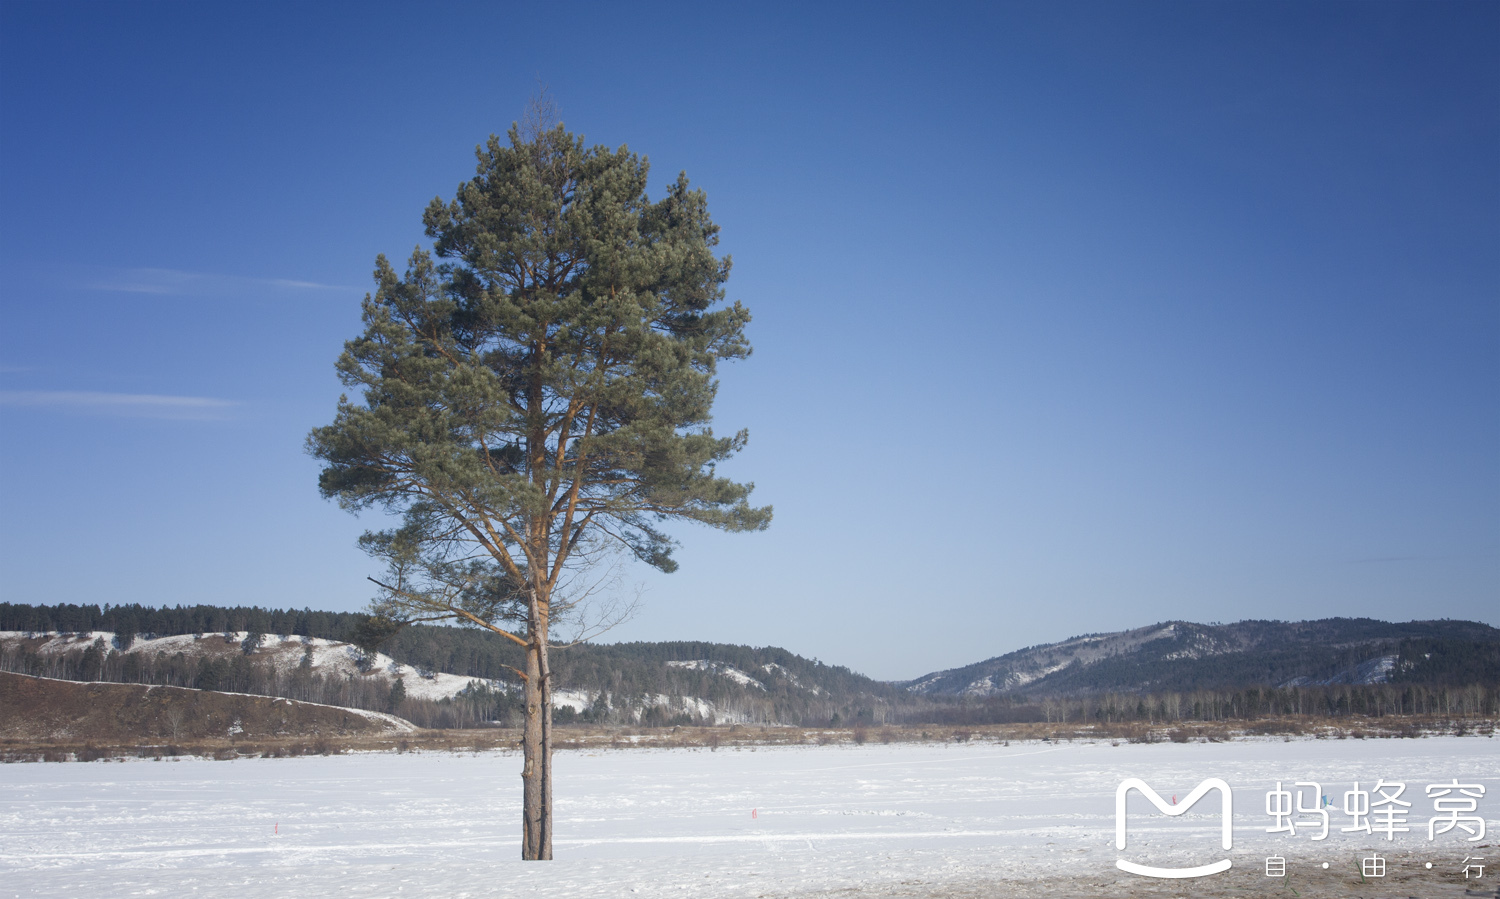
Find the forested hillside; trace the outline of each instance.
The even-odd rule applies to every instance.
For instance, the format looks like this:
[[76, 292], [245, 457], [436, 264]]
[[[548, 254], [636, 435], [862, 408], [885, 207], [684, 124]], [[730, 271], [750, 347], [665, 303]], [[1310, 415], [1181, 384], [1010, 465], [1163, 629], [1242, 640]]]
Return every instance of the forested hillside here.
[[62, 604], [46, 605], [0, 602], [0, 631], [79, 633], [106, 630], [127, 639], [137, 634], [173, 635], [243, 631], [262, 634], [291, 634], [328, 639], [344, 640], [366, 616], [361, 614], [289, 609], [278, 610], [255, 607], [226, 607], [203, 605], [154, 608], [134, 604], [110, 606]]
[[1500, 683], [1500, 631], [1483, 623], [1445, 620], [1390, 623], [1371, 619], [1332, 619], [1302, 622], [1246, 621], [1225, 625], [1167, 622], [1126, 632], [1085, 635], [1057, 643], [1031, 647], [968, 666], [928, 675], [903, 684], [909, 690], [919, 694], [980, 697], [1011, 694], [1039, 697], [1077, 696], [1105, 692], [1175, 692], [1208, 689], [1408, 683], [1451, 686]]
[[[372, 661], [359, 664], [357, 673], [327, 668], [328, 647], [313, 665], [313, 647], [307, 647], [308, 664], [298, 666], [271, 637], [295, 635], [312, 641], [355, 641], [365, 616], [344, 613], [202, 606], [162, 609], [140, 607], [38, 606], [0, 603], [0, 631], [26, 633], [112, 634], [107, 646], [81, 639], [60, 653], [33, 640], [14, 640], [0, 648], [0, 665], [18, 672], [85, 680], [102, 679], [254, 692], [393, 711], [390, 693], [396, 678]], [[609, 723], [692, 724], [734, 721], [801, 724], [890, 721], [892, 700], [905, 697], [897, 687], [776, 648], [692, 642], [581, 644], [553, 653], [559, 720]], [[464, 695], [404, 697], [402, 713], [423, 724], [460, 724], [477, 720], [508, 720], [515, 712], [516, 669], [523, 665], [519, 647], [489, 632], [468, 628], [416, 625], [404, 629], [378, 647], [390, 661], [429, 674], [439, 672], [477, 680]], [[177, 635], [224, 635], [142, 654], [137, 641]], [[276, 645], [284, 663], [274, 671], [261, 644]], [[420, 685], [417, 675], [406, 676], [403, 692]], [[241, 641], [256, 648], [239, 652]]]
[[[811, 726], [946, 723], [1217, 720], [1289, 715], [1495, 715], [1500, 704], [1500, 631], [1482, 624], [1452, 621], [1389, 623], [1358, 618], [1311, 622], [1242, 622], [1226, 626], [1171, 622], [1125, 632], [1085, 635], [898, 684], [884, 683], [777, 648], [697, 642], [582, 644], [554, 653], [558, 721], [650, 726], [741, 722]], [[0, 669], [67, 679], [151, 683], [273, 695], [402, 714], [424, 726], [462, 726], [515, 719], [520, 650], [508, 641], [478, 629], [417, 625], [402, 630], [374, 651], [351, 645], [365, 616], [345, 613], [203, 606], [176, 608], [1, 605]]]

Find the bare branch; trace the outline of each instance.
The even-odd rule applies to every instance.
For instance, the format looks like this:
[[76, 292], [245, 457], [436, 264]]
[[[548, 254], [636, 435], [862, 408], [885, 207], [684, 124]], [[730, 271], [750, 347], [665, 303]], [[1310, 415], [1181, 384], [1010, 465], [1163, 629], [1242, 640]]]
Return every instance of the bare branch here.
[[420, 620], [429, 621], [442, 620], [446, 618], [461, 618], [513, 641], [524, 648], [531, 646], [529, 641], [502, 628], [498, 627], [466, 610], [455, 606], [450, 602], [436, 602], [424, 595], [411, 592], [384, 583], [372, 577], [366, 578], [392, 594], [405, 597], [409, 601], [432, 608], [435, 615]]

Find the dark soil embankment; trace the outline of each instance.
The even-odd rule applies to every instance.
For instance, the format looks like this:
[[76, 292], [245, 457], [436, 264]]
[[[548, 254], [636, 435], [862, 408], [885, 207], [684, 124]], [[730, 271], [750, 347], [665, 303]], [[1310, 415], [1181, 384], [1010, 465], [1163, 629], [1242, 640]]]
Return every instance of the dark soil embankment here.
[[174, 687], [61, 681], [0, 672], [0, 740], [11, 742], [70, 742], [95, 741], [115, 743], [168, 742], [389, 734], [415, 729], [404, 720], [346, 709], [268, 697], [223, 693]]

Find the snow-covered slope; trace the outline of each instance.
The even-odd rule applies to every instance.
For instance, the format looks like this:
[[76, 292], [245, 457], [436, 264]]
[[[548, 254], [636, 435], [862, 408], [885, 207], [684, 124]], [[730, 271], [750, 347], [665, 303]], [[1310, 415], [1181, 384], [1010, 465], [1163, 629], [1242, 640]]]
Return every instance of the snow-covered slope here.
[[[351, 644], [326, 639], [291, 635], [267, 635], [249, 655], [259, 663], [272, 665], [289, 675], [307, 660], [311, 671], [326, 676], [333, 675], [381, 680], [391, 684], [401, 678], [408, 698], [438, 700], [455, 696], [477, 683], [496, 689], [506, 689], [501, 682], [416, 669], [380, 653], [368, 654]], [[116, 645], [116, 634], [102, 631], [73, 634], [0, 632], [0, 646], [23, 646], [42, 656], [81, 651], [101, 638], [108, 650], [126, 655], [182, 655], [195, 658], [242, 655], [248, 632], [236, 632], [163, 636], [139, 635], [124, 649]]]
[[742, 671], [724, 663], [701, 659], [697, 660], [677, 660], [665, 662], [668, 667], [682, 668], [686, 669], [711, 671], [743, 686], [764, 690], [765, 685]]
[[[112, 631], [69, 633], [0, 631], [0, 651], [27, 651], [44, 657], [81, 653], [100, 640], [111, 654], [172, 657], [180, 655], [189, 660], [246, 657], [258, 664], [271, 666], [287, 677], [301, 668], [325, 678], [346, 678], [377, 682], [383, 692], [400, 680], [408, 699], [442, 701], [479, 687], [505, 693], [518, 689], [512, 682], [426, 670], [402, 663], [383, 653], [369, 653], [347, 642], [294, 635], [266, 635], [246, 653], [247, 631], [163, 636], [137, 635], [123, 648]], [[554, 707], [583, 713], [600, 706], [618, 711], [625, 719], [638, 720], [654, 708], [669, 719], [685, 715], [696, 721], [724, 724], [745, 723], [755, 719], [747, 711], [696, 696], [673, 696], [658, 692], [625, 697], [607, 692], [561, 688], [553, 692]], [[665, 666], [710, 671], [737, 686], [765, 694], [766, 685], [728, 664], [705, 660], [667, 662]]]
[[[960, 668], [937, 672], [901, 684], [909, 692], [928, 695], [981, 697], [1025, 691], [1028, 696], [1107, 692], [1174, 691], [1235, 688], [1252, 685], [1279, 687], [1387, 683], [1397, 674], [1417, 670], [1441, 648], [1500, 643], [1500, 630], [1480, 623], [1448, 620], [1395, 623], [1363, 619], [1326, 619], [1300, 622], [1254, 621], [1207, 625], [1176, 620], [1128, 631], [1080, 636], [1062, 642], [1031, 647]], [[1403, 647], [1416, 655], [1403, 659]]]
[[1178, 624], [1164, 624], [1117, 633], [1081, 636], [1057, 643], [1028, 648], [966, 667], [931, 674], [907, 683], [906, 688], [912, 692], [929, 694], [979, 696], [1011, 692], [1040, 681], [1073, 665], [1085, 666], [1132, 651], [1151, 641], [1174, 638], [1178, 633]]

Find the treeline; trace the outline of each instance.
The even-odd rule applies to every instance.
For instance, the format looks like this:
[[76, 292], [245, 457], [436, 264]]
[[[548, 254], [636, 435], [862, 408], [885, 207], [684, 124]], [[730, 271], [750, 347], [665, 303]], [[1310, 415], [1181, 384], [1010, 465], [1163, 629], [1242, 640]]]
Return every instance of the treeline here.
[[1106, 724], [1121, 723], [1166, 724], [1296, 717], [1369, 718], [1442, 716], [1460, 718], [1494, 718], [1500, 715], [1500, 687], [1495, 684], [1441, 685], [1388, 683], [1372, 685], [1341, 685], [1276, 688], [1252, 687], [1236, 690], [1204, 690], [1150, 694], [1106, 693], [1067, 697], [1032, 698], [1011, 695], [903, 710], [896, 719], [902, 723], [961, 725], [1020, 723]]
[[[591, 698], [582, 713], [559, 707], [556, 720], [611, 724], [681, 725], [705, 723], [706, 714], [695, 700], [707, 701], [723, 716], [749, 724], [821, 724], [859, 719], [871, 724], [891, 721], [891, 708], [908, 695], [891, 684], [876, 681], [842, 667], [803, 658], [783, 649], [698, 642], [637, 643], [584, 644], [553, 652], [550, 659], [557, 689], [585, 693]], [[513, 668], [523, 665], [519, 647], [494, 635], [471, 629], [409, 627], [380, 648], [391, 657], [418, 667], [510, 683], [518, 682]], [[760, 686], [741, 683], [721, 665], [754, 679]], [[671, 662], [706, 662], [698, 667], [675, 665]]]
[[1185, 636], [1192, 634], [1210, 634], [1246, 648], [1287, 643], [1304, 643], [1327, 646], [1368, 642], [1386, 639], [1426, 638], [1464, 640], [1500, 640], [1500, 631], [1482, 623], [1462, 620], [1442, 619], [1402, 622], [1390, 622], [1376, 619], [1337, 617], [1324, 619], [1299, 621], [1245, 620], [1229, 624], [1205, 625], [1188, 622], [1174, 622]]
[[[122, 651], [116, 642], [98, 638], [85, 647], [64, 652], [37, 653], [21, 643], [0, 643], [0, 670], [67, 680], [151, 684], [272, 696], [397, 714], [423, 727], [438, 728], [491, 725], [511, 726], [520, 724], [520, 691], [491, 687], [479, 680], [455, 697], [437, 701], [408, 698], [403, 680], [392, 683], [381, 678], [323, 674], [313, 666], [310, 652], [289, 672], [258, 656], [255, 635], [242, 640], [236, 635], [208, 634], [201, 639], [224, 643], [209, 653]], [[710, 670], [670, 667], [658, 665], [658, 677], [636, 677], [637, 670], [585, 669], [595, 685], [582, 712], [561, 704], [555, 711], [556, 722], [666, 726], [712, 724], [716, 716], [751, 724], [880, 724], [892, 721], [889, 702], [850, 703], [846, 696], [800, 691], [784, 676], [767, 678], [767, 689], [741, 685]]]
[[1471, 683], [1500, 684], [1500, 643], [1447, 639], [1410, 639], [1402, 642], [1399, 648], [1398, 662], [1391, 676], [1392, 682], [1452, 686]]
[[[886, 723], [892, 720], [892, 708], [908, 695], [892, 684], [875, 681], [841, 666], [833, 666], [777, 648], [685, 641], [582, 644], [553, 652], [550, 660], [557, 690], [584, 692], [591, 699], [581, 713], [559, 706], [555, 719], [565, 724], [574, 721], [607, 724], [684, 725], [706, 723], [709, 714], [695, 700], [710, 702], [719, 716], [750, 724], [803, 724], [812, 726], [843, 722]], [[383, 653], [417, 668], [517, 684], [515, 669], [525, 665], [519, 647], [493, 634], [469, 628], [411, 626], [380, 646]], [[760, 686], [742, 683], [716, 666], [727, 666], [758, 682]], [[670, 662], [710, 662], [701, 667], [673, 666]]]
[[61, 604], [48, 606], [0, 602], [0, 631], [79, 633], [109, 631], [128, 641], [138, 635], [164, 636], [242, 631], [263, 634], [297, 635], [337, 640], [345, 640], [366, 616], [362, 614], [289, 609], [277, 610], [254, 607], [223, 607], [203, 605], [154, 608], [133, 604], [110, 606]]
[[[708, 701], [723, 715], [747, 723], [884, 723], [892, 719], [892, 707], [908, 695], [893, 685], [871, 679], [843, 667], [810, 660], [780, 648], [680, 641], [655, 643], [583, 644], [553, 652], [551, 661], [557, 689], [587, 693], [591, 700], [582, 713], [558, 707], [557, 719], [607, 723], [688, 724], [706, 721], [707, 711], [689, 699]], [[216, 634], [239, 631], [255, 634], [298, 635], [357, 642], [364, 614], [203, 606], [154, 609], [137, 605], [102, 606], [0, 604], [0, 630], [61, 633], [116, 632], [118, 648], [128, 648], [136, 635]], [[496, 635], [476, 628], [412, 625], [379, 645], [380, 652], [414, 668], [517, 684], [515, 669], [525, 667], [520, 647]], [[758, 681], [765, 688], [742, 684], [714, 669], [668, 666], [668, 662], [701, 660], [731, 667]], [[171, 672], [176, 680], [138, 681], [197, 685], [197, 672]], [[505, 704], [495, 697], [474, 697], [474, 706]], [[319, 695], [342, 695], [344, 689], [334, 683]], [[255, 687], [239, 692], [264, 692], [272, 687]], [[355, 707], [383, 709], [368, 701]], [[504, 707], [494, 717], [505, 721]]]
[[[520, 697], [501, 691], [471, 691], [449, 699], [436, 701], [407, 698], [403, 682], [393, 685], [381, 679], [322, 674], [313, 667], [311, 653], [304, 654], [300, 664], [288, 672], [254, 655], [255, 648], [246, 641], [239, 652], [195, 656], [180, 652], [121, 652], [101, 637], [81, 650], [40, 654], [15, 645], [0, 643], [0, 671], [77, 681], [157, 685], [259, 695], [395, 714], [428, 728], [465, 728], [493, 722], [504, 725], [520, 721]], [[216, 634], [204, 638], [221, 640], [233, 645], [242, 641]]]
[[1313, 682], [1329, 681], [1369, 660], [1399, 653], [1399, 641], [1338, 647], [1296, 644], [1282, 648], [1268, 646], [1195, 658], [1185, 655], [1193, 648], [1185, 640], [1170, 639], [1145, 643], [1137, 651], [1105, 658], [1091, 664], [1069, 666], [1046, 679], [1046, 690], [1062, 694], [1134, 691], [1137, 687], [1158, 692], [1186, 692], [1201, 688], [1251, 684], [1276, 685], [1301, 677]]
[[[890, 701], [904, 694], [898, 687], [863, 676], [845, 667], [810, 660], [780, 648], [685, 641], [612, 643], [588, 643], [554, 651], [549, 658], [559, 689], [632, 695], [694, 695], [716, 702], [755, 688], [739, 686], [731, 679], [711, 671], [668, 667], [667, 662], [701, 660], [730, 666], [765, 685], [767, 696], [788, 699], [805, 694], [846, 698], [863, 695]], [[509, 682], [516, 681], [515, 669], [525, 667], [521, 650], [516, 644], [480, 629], [418, 625], [405, 628], [379, 647], [381, 651], [399, 661], [422, 669]]]
[[1388, 678], [1390, 682], [1453, 686], [1472, 683], [1500, 683], [1500, 643], [1443, 637], [1395, 639], [1360, 645], [1331, 647], [1306, 645], [1225, 653], [1197, 659], [1175, 657], [1170, 653], [1142, 652], [1103, 659], [1088, 666], [1075, 665], [1054, 674], [1044, 682], [1049, 693], [1072, 694], [1132, 691], [1137, 686], [1156, 692], [1187, 692], [1206, 687], [1222, 688], [1243, 685], [1281, 685], [1296, 680], [1308, 685], [1333, 686], [1359, 679], [1353, 674], [1362, 666], [1386, 658], [1394, 660]]
[[[79, 633], [106, 631], [115, 633], [126, 646], [137, 635], [211, 634], [238, 631], [271, 635], [297, 635], [354, 642], [365, 614], [200, 605], [154, 608], [137, 605], [36, 605], [0, 602], [0, 631]], [[869, 692], [892, 695], [897, 689], [841, 667], [806, 659], [781, 648], [682, 641], [649, 643], [584, 644], [555, 652], [554, 671], [574, 689], [607, 689], [622, 685], [602, 672], [645, 665], [659, 669], [664, 661], [705, 659], [728, 664], [754, 676], [754, 670], [773, 663], [809, 685], [833, 693]], [[514, 680], [514, 669], [523, 667], [521, 649], [511, 642], [478, 628], [412, 625], [380, 645], [380, 651], [412, 667], [486, 679]]]
[[[921, 695], [778, 648], [695, 642], [584, 644], [557, 651], [551, 656], [556, 689], [585, 695], [582, 712], [559, 705], [556, 720], [612, 724], [680, 725], [706, 723], [711, 715], [752, 724], [841, 725], [1219, 721], [1284, 716], [1496, 716], [1500, 671], [1500, 641], [1461, 639], [1462, 621], [1399, 626], [1410, 636], [1363, 645], [1289, 646], [1190, 659], [1166, 659], [1183, 647], [1164, 645], [1141, 655], [1113, 657], [1060, 671], [1026, 692], [982, 698]], [[83, 653], [0, 659], [0, 668], [55, 677], [165, 684], [260, 694], [399, 713], [424, 727], [465, 726], [484, 721], [511, 722], [517, 715], [516, 689], [480, 689], [441, 703], [409, 700], [372, 680], [320, 674], [309, 665], [288, 675], [257, 664], [252, 651], [236, 659], [110, 651], [128, 648], [136, 635], [206, 634], [212, 640], [227, 632], [308, 636], [356, 642], [363, 614], [244, 607], [40, 606], [0, 602], [0, 630], [67, 633], [114, 631], [116, 646]], [[380, 646], [381, 651], [408, 666], [515, 685], [523, 659], [515, 644], [480, 629], [416, 624], [400, 631]], [[1379, 656], [1396, 659], [1387, 684], [1268, 685], [1332, 676]], [[1347, 636], [1344, 621], [1309, 624], [1321, 636]], [[1354, 622], [1356, 635], [1371, 636], [1377, 623]], [[758, 683], [739, 682], [736, 671]]]
[[987, 679], [996, 685], [1010, 682], [1016, 673], [1035, 678], [1021, 690], [1007, 692], [1072, 696], [1088, 693], [1163, 693], [1261, 686], [1367, 684], [1376, 676], [1398, 682], [1453, 685], [1500, 682], [1500, 630], [1480, 622], [1450, 620], [1387, 622], [1365, 619], [1334, 618], [1300, 622], [1244, 621], [1228, 625], [1206, 625], [1174, 621], [1114, 634], [1093, 635], [1021, 650], [977, 663], [915, 679], [924, 693], [960, 696]]

